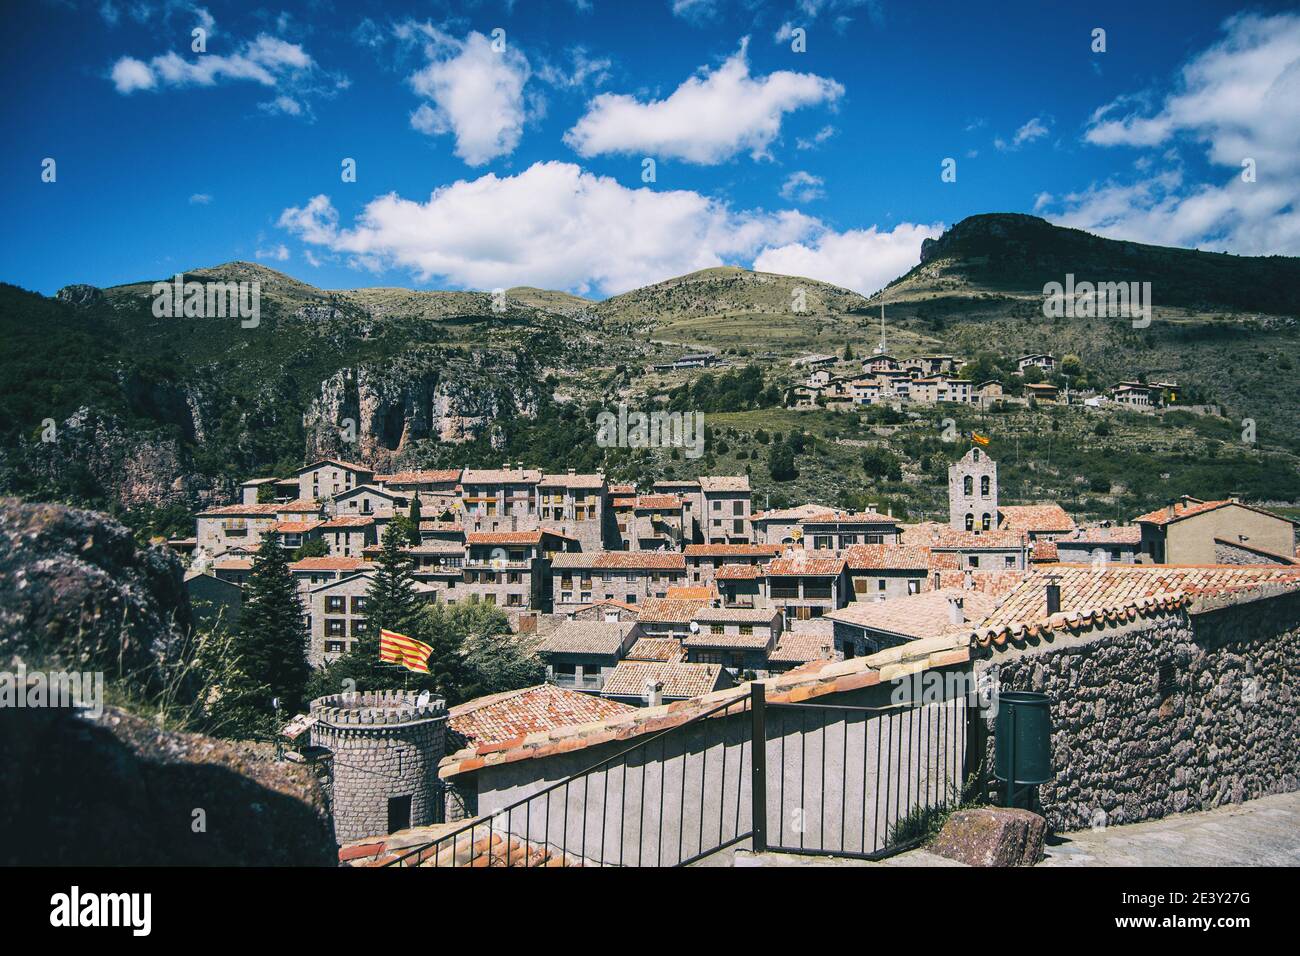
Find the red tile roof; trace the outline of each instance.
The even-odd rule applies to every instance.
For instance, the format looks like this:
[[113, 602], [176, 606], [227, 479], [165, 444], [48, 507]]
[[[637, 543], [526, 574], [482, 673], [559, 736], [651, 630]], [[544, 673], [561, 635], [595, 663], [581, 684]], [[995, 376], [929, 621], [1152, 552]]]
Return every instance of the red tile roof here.
[[844, 557], [820, 557], [806, 556], [806, 552], [798, 552], [795, 557], [775, 559], [763, 566], [763, 573], [768, 576], [833, 576], [839, 574], [845, 567], [846, 563]]
[[1054, 541], [1039, 539], [1034, 542], [1030, 560], [1035, 563], [1050, 563], [1059, 561], [1059, 557], [1057, 545]]
[[649, 494], [636, 497], [635, 510], [676, 510], [681, 508], [682, 500], [680, 496], [671, 494]]
[[999, 508], [1003, 519], [998, 527], [1002, 530], [1036, 532], [1063, 532], [1075, 530], [1076, 524], [1058, 503], [1047, 503], [1032, 505], [1004, 505]]
[[449, 483], [459, 481], [461, 474], [461, 468], [441, 470], [413, 470], [384, 475], [376, 475], [374, 480], [389, 484]]
[[278, 533], [285, 534], [299, 534], [306, 533], [320, 526], [321, 522], [317, 521], [280, 521], [274, 526], [272, 530]]
[[627, 705], [547, 684], [534, 686], [474, 699], [450, 708], [448, 715], [448, 728], [461, 739], [455, 743], [456, 747], [476, 747], [513, 741], [535, 732], [599, 721], [628, 712], [632, 708]]
[[762, 571], [758, 565], [748, 564], [725, 564], [714, 570], [714, 581], [743, 580], [755, 580], [762, 576]]
[[1125, 544], [1138, 545], [1141, 541], [1141, 528], [1137, 525], [1082, 528], [1057, 539], [1058, 544], [1071, 543], [1102, 544]]
[[686, 544], [684, 554], [689, 557], [724, 557], [739, 556], [774, 557], [782, 552], [784, 546], [777, 544], [758, 544], [754, 543], [740, 544], [735, 544], [713, 543], [715, 544]]
[[680, 660], [685, 656], [681, 641], [675, 638], [658, 638], [644, 637], [637, 640], [625, 656], [626, 660], [654, 661], [671, 662]]
[[865, 544], [848, 547], [843, 554], [851, 570], [924, 570], [930, 567], [930, 548], [921, 546], [897, 544]]
[[1168, 506], [1150, 512], [1133, 519], [1134, 523], [1147, 523], [1161, 526], [1206, 512], [1233, 505], [1282, 520], [1291, 520], [1262, 509], [1231, 500], [1205, 501], [1185, 496], [1180, 501], [1173, 504], [1174, 514], [1170, 515]]
[[718, 664], [622, 660], [607, 676], [601, 691], [602, 695], [630, 698], [643, 698], [648, 681], [662, 682], [664, 698], [682, 699], [698, 697], [716, 689], [721, 677], [722, 667]]
[[640, 607], [637, 620], [642, 623], [655, 623], [688, 624], [697, 610], [707, 604], [707, 600], [702, 599], [690, 600], [659, 598], [649, 598]]
[[288, 565], [291, 571], [299, 572], [318, 571], [353, 571], [368, 567], [369, 563], [360, 558], [350, 557], [321, 556], [319, 557], [307, 557]]
[[694, 585], [686, 586], [668, 587], [665, 593], [666, 598], [672, 600], [703, 600], [708, 601], [718, 597], [717, 589], [711, 585]]
[[321, 524], [320, 528], [324, 530], [332, 530], [369, 527], [375, 523], [375, 518], [371, 516], [366, 517], [360, 516], [342, 515], [336, 516]]
[[685, 558], [680, 552], [670, 552], [603, 551], [599, 552], [568, 552], [556, 554], [551, 562], [555, 570], [569, 569], [626, 570], [685, 570]]
[[791, 663], [800, 664], [821, 660], [832, 660], [834, 656], [832, 636], [809, 631], [807, 632], [786, 631], [781, 634], [776, 645], [768, 654], [768, 663], [781, 664]]
[[209, 508], [196, 513], [196, 517], [235, 516], [276, 516], [280, 509], [278, 505], [270, 503], [248, 505], [238, 504]]
[[[855, 602], [825, 615], [830, 620], [913, 639], [932, 637], [955, 632], [968, 632], [991, 612], [998, 602], [993, 596], [974, 590], [950, 589], [897, 597], [878, 602]], [[963, 603], [963, 619], [959, 624], [951, 621], [950, 599], [960, 599]]]

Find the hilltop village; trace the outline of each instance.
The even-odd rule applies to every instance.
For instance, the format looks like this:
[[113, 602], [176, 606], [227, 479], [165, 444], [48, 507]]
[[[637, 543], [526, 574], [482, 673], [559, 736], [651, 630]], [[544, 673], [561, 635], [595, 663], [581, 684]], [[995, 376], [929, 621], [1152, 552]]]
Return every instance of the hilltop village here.
[[655, 482], [649, 489], [610, 483], [603, 474], [547, 473], [520, 466], [378, 473], [362, 464], [330, 459], [310, 463], [293, 475], [244, 481], [239, 502], [198, 512], [195, 537], [171, 542], [190, 556], [187, 583], [195, 608], [237, 617], [254, 553], [268, 536], [295, 558], [289, 566], [302, 600], [309, 663], [318, 668], [347, 652], [366, 629], [366, 602], [384, 532], [394, 520], [407, 526], [417, 592], [426, 602], [493, 604], [507, 615], [513, 631], [533, 639], [554, 687], [635, 706], [684, 699], [824, 660], [852, 658], [979, 623], [1031, 573], [1068, 565], [1297, 565], [1293, 522], [1237, 500], [1204, 501], [1186, 497], [1122, 525], [1081, 526], [1057, 504], [1007, 505], [999, 500], [997, 463], [975, 446], [949, 469], [949, 520], [908, 524], [875, 509], [845, 513], [813, 502], [779, 510], [756, 511], [746, 476], [720, 476]]

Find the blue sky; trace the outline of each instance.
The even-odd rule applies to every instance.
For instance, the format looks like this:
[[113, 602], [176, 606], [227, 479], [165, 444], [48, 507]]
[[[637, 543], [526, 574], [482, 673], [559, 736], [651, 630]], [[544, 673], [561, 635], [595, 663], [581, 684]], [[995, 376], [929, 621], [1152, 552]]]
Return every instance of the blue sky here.
[[[491, 288], [533, 284], [601, 296], [719, 262], [807, 275], [870, 292], [915, 263], [921, 240], [971, 213], [1025, 211], [1115, 237], [1252, 254], [1300, 254], [1300, 13], [1285, 4], [1103, 3], [1084, 13], [1042, 3], [973, 4], [882, 0], [528, 0], [458, 3], [319, 0], [258, 6], [216, 0], [31, 0], [8, 14], [1, 65], [7, 97], [0, 201], [7, 214], [0, 279], [49, 294], [71, 281], [109, 286], [238, 258], [258, 261], [323, 287]], [[343, 159], [356, 160], [356, 182], [341, 181]], [[955, 159], [956, 182], [941, 180], [942, 162]], [[204, 29], [205, 52], [192, 51], [194, 28]], [[1093, 52], [1095, 27], [1105, 29], [1105, 52]], [[46, 158], [55, 160], [53, 183], [41, 180]]]

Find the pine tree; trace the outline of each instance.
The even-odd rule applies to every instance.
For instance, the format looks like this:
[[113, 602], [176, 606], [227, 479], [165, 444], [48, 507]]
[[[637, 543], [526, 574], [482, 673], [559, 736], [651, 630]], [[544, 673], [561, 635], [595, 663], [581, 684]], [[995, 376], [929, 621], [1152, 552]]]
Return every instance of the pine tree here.
[[272, 726], [275, 713], [272, 698], [279, 698], [281, 715], [291, 715], [303, 708], [310, 669], [306, 655], [307, 636], [303, 624], [304, 613], [294, 580], [289, 572], [287, 556], [274, 537], [268, 535], [255, 555], [249, 580], [245, 588], [238, 629], [232, 643], [233, 671], [222, 685], [214, 716], [227, 727], [226, 734], [260, 734]]

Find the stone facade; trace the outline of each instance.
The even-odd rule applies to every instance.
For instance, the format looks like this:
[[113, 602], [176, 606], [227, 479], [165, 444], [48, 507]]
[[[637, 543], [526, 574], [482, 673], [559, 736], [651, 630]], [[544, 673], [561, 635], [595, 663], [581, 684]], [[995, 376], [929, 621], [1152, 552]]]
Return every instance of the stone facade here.
[[435, 697], [421, 704], [415, 694], [393, 691], [333, 695], [313, 700], [310, 713], [316, 720], [311, 733], [312, 745], [328, 748], [332, 755], [333, 775], [331, 798], [336, 839], [341, 843], [410, 826], [425, 826], [441, 821], [443, 797], [436, 769], [444, 754], [447, 713], [445, 701]]
[[[1300, 595], [1292, 594], [1190, 614], [1181, 609], [1025, 648], [996, 651], [977, 666], [981, 670], [996, 669], [1001, 689], [1041, 691], [1052, 697], [1052, 755], [1055, 778], [1038, 789], [1043, 811], [1053, 828], [1065, 830], [1134, 822], [1300, 788], [1300, 727], [1295, 718], [1297, 676], [1300, 672]], [[994, 746], [990, 721], [989, 754]]]

